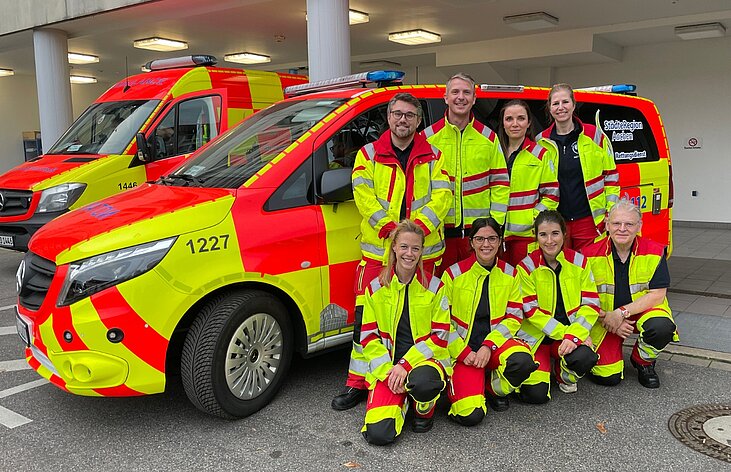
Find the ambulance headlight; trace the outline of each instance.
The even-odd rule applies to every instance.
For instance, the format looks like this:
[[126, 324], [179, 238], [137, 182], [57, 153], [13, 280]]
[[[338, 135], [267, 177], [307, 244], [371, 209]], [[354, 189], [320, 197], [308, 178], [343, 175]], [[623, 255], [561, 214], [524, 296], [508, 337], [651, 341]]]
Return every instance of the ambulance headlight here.
[[65, 211], [82, 195], [87, 185], [83, 183], [68, 183], [49, 188], [42, 191], [39, 204], [36, 212], [39, 213]]
[[164, 257], [177, 238], [175, 237], [143, 244], [102, 254], [69, 264], [69, 268], [57, 301], [57, 306], [66, 306], [93, 294], [138, 276], [154, 268]]

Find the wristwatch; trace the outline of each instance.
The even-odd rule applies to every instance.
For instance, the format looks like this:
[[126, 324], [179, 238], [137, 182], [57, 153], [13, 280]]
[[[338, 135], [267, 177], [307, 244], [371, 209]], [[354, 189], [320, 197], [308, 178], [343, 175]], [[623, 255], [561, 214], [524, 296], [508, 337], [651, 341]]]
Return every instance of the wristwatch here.
[[631, 314], [629, 310], [624, 306], [620, 306], [619, 309], [621, 314], [624, 319], [626, 319], [630, 318]]

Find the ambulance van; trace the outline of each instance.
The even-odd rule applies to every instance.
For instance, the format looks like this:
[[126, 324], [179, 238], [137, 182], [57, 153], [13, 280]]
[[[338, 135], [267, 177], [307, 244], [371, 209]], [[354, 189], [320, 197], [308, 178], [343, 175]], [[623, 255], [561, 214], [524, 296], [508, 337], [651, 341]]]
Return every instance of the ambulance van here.
[[[113, 86], [95, 101], [44, 155], [14, 168], [0, 176], [0, 247], [24, 251], [32, 234], [48, 221], [68, 211], [158, 178], [173, 169], [195, 150], [253, 113], [283, 99], [283, 87], [307, 82], [306, 76], [213, 67], [217, 58], [203, 55], [153, 61], [147, 65], [151, 72], [128, 77]], [[143, 135], [138, 148], [137, 133]]]
[[[388, 130], [386, 104], [397, 92], [411, 92], [423, 103], [425, 127], [445, 116], [444, 85], [388, 85], [387, 80], [399, 81], [401, 73], [375, 72], [293, 88], [296, 95], [259, 112], [200, 151], [169, 175], [61, 216], [37, 232], [17, 273], [19, 291], [17, 325], [29, 365], [56, 386], [71, 393], [92, 396], [132, 396], [163, 392], [168, 381], [179, 374], [189, 399], [202, 411], [225, 418], [242, 418], [266, 406], [283, 383], [293, 354], [308, 356], [351, 341], [354, 317], [354, 272], [359, 257], [359, 215], [352, 198], [351, 175], [356, 150]], [[622, 190], [642, 205], [645, 234], [669, 244], [672, 191], [668, 146], [658, 112], [651, 100], [615, 93], [576, 91], [578, 115], [585, 121], [603, 123], [611, 139], [613, 132], [625, 133], [613, 141]], [[500, 107], [510, 99], [521, 98], [534, 105], [537, 119], [542, 116], [548, 88], [482, 86], [477, 93], [476, 116], [494, 128]], [[376, 88], [362, 87], [365, 82], [375, 82]]]

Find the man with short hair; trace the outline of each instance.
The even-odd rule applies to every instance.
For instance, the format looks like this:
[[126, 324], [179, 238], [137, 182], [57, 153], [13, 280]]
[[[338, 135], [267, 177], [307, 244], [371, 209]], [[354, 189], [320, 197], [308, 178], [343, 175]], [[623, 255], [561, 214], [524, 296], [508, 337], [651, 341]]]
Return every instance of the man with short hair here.
[[600, 358], [589, 377], [596, 383], [609, 386], [617, 385], [622, 380], [624, 365], [622, 351], [622, 341], [634, 332], [640, 333], [630, 357], [632, 365], [637, 369], [639, 382], [646, 388], [658, 388], [660, 384], [659, 378], [654, 368], [657, 357], [670, 341], [678, 341], [678, 336], [666, 295], [670, 282], [665, 246], [638, 235], [642, 227], [642, 221], [640, 209], [624, 197], [608, 211], [606, 225], [609, 236], [584, 248], [582, 252], [589, 259], [601, 302], [600, 318], [591, 331], [591, 338], [596, 346]]
[[351, 409], [366, 397], [367, 388], [365, 376], [368, 366], [363, 356], [360, 341], [360, 331], [365, 290], [370, 282], [379, 275], [387, 260], [388, 241], [398, 222], [408, 217], [424, 231], [423, 265], [426, 272], [433, 273], [444, 251], [443, 223], [451, 197], [449, 179], [438, 150], [432, 147], [422, 135], [415, 133], [422, 119], [421, 103], [412, 95], [407, 93], [397, 93], [390, 101], [387, 109], [389, 129], [374, 142], [366, 145], [357, 153], [352, 176], [355, 203], [363, 219], [361, 223], [361, 243], [362, 259], [357, 268], [355, 285], [356, 303], [354, 334], [346, 391], [336, 396], [332, 402], [332, 408], [338, 410]]
[[473, 116], [472, 109], [476, 100], [474, 80], [467, 74], [457, 73], [447, 81], [444, 99], [448, 107], [445, 117], [423, 131], [429, 142], [441, 151], [453, 190], [453, 195], [445, 221], [445, 237], [446, 249], [439, 274], [451, 265], [471, 255], [470, 239], [465, 236], [475, 219], [491, 217], [504, 227], [510, 192], [507, 165], [496, 133]]

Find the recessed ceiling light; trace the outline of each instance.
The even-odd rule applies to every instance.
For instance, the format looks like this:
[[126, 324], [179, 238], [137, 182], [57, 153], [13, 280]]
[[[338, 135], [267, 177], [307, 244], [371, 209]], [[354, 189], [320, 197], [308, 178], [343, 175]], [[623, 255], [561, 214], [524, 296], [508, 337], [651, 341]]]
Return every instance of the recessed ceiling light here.
[[369, 14], [358, 10], [349, 9], [348, 14], [349, 12], [349, 24], [352, 25], [365, 23], [369, 22]]
[[559, 22], [558, 18], [545, 12], [535, 12], [531, 13], [507, 16], [503, 17], [503, 22], [514, 29], [521, 31], [529, 31], [553, 27], [555, 27]]
[[70, 78], [70, 82], [73, 84], [90, 84], [97, 83], [97, 79], [95, 77], [85, 76], [71, 75]]
[[388, 40], [407, 45], [417, 45], [441, 42], [441, 35], [421, 29], [417, 29], [413, 30], [391, 33], [389, 33]]
[[158, 51], [165, 52], [181, 50], [189, 48], [187, 42], [163, 38], [157, 37], [153, 37], [133, 41], [133, 45], [137, 48]]
[[68, 62], [72, 64], [86, 64], [97, 63], [100, 61], [98, 56], [79, 53], [69, 52], [68, 55]]
[[271, 62], [270, 56], [248, 52], [242, 52], [238, 53], [228, 54], [223, 57], [225, 61], [238, 63], [245, 64], [258, 64]]
[[0, 76], [10, 76], [14, 75], [14, 70], [12, 69], [0, 68]]
[[677, 36], [685, 40], [702, 39], [721, 37], [725, 36], [726, 30], [725, 26], [717, 21], [712, 23], [698, 24], [693, 25], [679, 26], [675, 27], [674, 31]]

